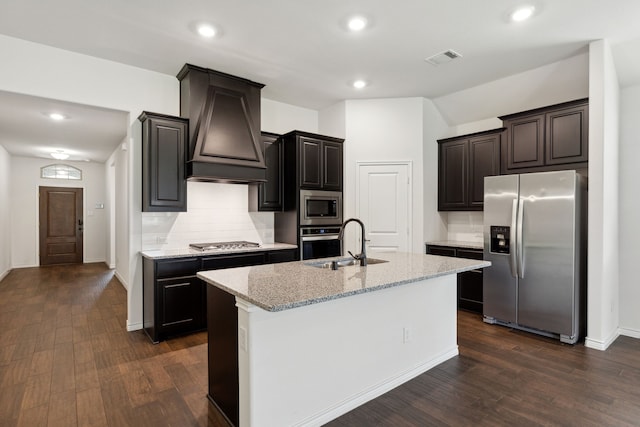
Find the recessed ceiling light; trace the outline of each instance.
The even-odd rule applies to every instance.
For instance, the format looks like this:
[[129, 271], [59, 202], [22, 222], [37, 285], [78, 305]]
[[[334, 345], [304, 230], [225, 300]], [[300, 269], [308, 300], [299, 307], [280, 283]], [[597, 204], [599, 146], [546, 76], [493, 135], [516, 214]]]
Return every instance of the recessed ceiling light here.
[[211, 38], [215, 36], [217, 32], [215, 28], [212, 25], [208, 24], [201, 24], [197, 26], [197, 31], [199, 35], [205, 38]]
[[49, 116], [49, 118], [55, 121], [60, 121], [66, 119], [66, 116], [62, 114], [58, 113], [51, 113], [47, 115]]
[[360, 31], [366, 28], [368, 22], [367, 19], [361, 16], [356, 16], [349, 19], [347, 25], [349, 29], [350, 30], [355, 32]]
[[54, 158], [58, 160], [64, 160], [68, 158], [69, 156], [69, 154], [65, 153], [64, 150], [57, 150], [54, 152], [50, 153], [50, 155]]
[[354, 88], [358, 89], [362, 89], [367, 86], [367, 82], [364, 80], [358, 79], [360, 80], [355, 80], [352, 85], [353, 85]]
[[516, 9], [511, 13], [510, 17], [513, 22], [520, 22], [524, 21], [528, 19], [533, 15], [535, 11], [535, 7], [530, 5], [526, 5]]

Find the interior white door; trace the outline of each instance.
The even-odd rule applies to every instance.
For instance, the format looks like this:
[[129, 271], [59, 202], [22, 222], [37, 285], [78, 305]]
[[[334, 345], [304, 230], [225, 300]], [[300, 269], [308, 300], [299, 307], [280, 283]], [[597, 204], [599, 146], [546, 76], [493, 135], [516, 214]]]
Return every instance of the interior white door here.
[[[358, 163], [358, 180], [356, 186], [357, 203], [356, 208], [356, 214], [364, 223], [366, 227], [367, 251], [372, 252], [392, 251], [411, 252], [411, 174], [409, 162], [397, 163]], [[360, 246], [360, 235], [357, 235], [358, 243]]]

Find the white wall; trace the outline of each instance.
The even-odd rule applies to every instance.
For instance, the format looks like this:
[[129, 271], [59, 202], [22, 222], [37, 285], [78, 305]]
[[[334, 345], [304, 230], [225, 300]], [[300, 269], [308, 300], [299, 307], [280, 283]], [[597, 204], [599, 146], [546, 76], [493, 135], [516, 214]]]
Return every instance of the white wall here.
[[116, 210], [126, 209], [126, 215], [117, 215], [117, 235], [127, 240], [117, 242], [116, 258], [116, 274], [129, 286], [127, 327], [131, 330], [142, 326], [142, 298], [141, 265], [139, 253], [141, 245], [141, 214], [139, 193], [141, 188], [141, 162], [138, 154], [141, 150], [141, 133], [136, 125], [138, 115], [144, 110], [175, 115], [179, 114], [179, 81], [174, 77], [117, 63], [0, 35], [0, 55], [3, 59], [3, 65], [0, 69], [0, 90], [25, 94], [114, 109], [128, 112], [133, 127], [129, 131], [130, 138], [122, 167], [117, 172], [120, 182], [124, 173], [125, 185], [119, 186], [118, 196], [120, 204]]
[[451, 126], [489, 119], [499, 116], [554, 104], [570, 100], [587, 97], [589, 92], [589, 57], [586, 52], [561, 61], [457, 92], [433, 99], [435, 104], [440, 112]]
[[2, 280], [10, 270], [11, 266], [11, 240], [10, 236], [11, 232], [10, 201], [10, 190], [12, 183], [10, 161], [10, 154], [0, 145], [0, 280]]
[[283, 134], [293, 130], [298, 130], [316, 133], [318, 132], [318, 112], [310, 109], [299, 107], [263, 98], [261, 100], [261, 130], [264, 131]]
[[638, 197], [638, 182], [640, 182], [640, 168], [638, 168], [638, 159], [640, 159], [640, 139], [638, 129], [638, 117], [640, 117], [640, 86], [622, 89], [620, 108], [620, 196], [619, 211], [620, 219], [619, 226], [621, 231], [619, 251], [620, 259], [620, 326], [622, 334], [640, 338], [640, 310], [638, 310], [638, 301], [640, 301], [640, 283], [637, 270], [640, 236], [640, 221], [638, 221], [638, 212], [640, 212], [640, 197]]
[[586, 346], [604, 350], [617, 338], [619, 323], [619, 272], [618, 257], [619, 253], [618, 204], [618, 159], [619, 85], [608, 41], [600, 40], [590, 43], [589, 84], [590, 103], [589, 108], [589, 215], [588, 234], [589, 238], [588, 253], [588, 309]]
[[[345, 105], [346, 141], [344, 147], [344, 218], [356, 215], [356, 162], [367, 161], [412, 161], [413, 211], [412, 238], [411, 247], [414, 252], [421, 252], [423, 244], [423, 214], [424, 206], [423, 187], [423, 98], [398, 98], [394, 99], [348, 100]], [[354, 239], [346, 238], [347, 242]]]
[[[104, 164], [89, 162], [62, 162], [53, 160], [12, 156], [10, 169], [13, 179], [11, 190], [11, 251], [13, 268], [39, 266], [38, 220], [39, 216], [38, 201], [38, 187], [43, 186], [83, 188], [84, 242], [84, 262], [104, 262], [106, 258], [107, 216], [105, 209], [95, 209], [95, 203], [106, 203], [106, 189], [104, 181]], [[82, 171], [82, 180], [76, 181], [48, 179], [40, 179], [40, 168], [55, 163], [61, 163], [68, 164]]]
[[[347, 118], [346, 113], [346, 102], [342, 101], [322, 110], [319, 115], [319, 133], [345, 139], [346, 137], [346, 122]], [[344, 143], [348, 144], [349, 140]]]
[[142, 214], [143, 222], [143, 250], [187, 248], [190, 243], [244, 240], [262, 243], [273, 243], [273, 212], [248, 212], [248, 186], [240, 184], [229, 184], [205, 182], [187, 182], [187, 212], [175, 213], [156, 213], [146, 212]]
[[422, 143], [423, 149], [423, 221], [424, 223], [423, 238], [421, 242], [421, 251], [424, 251], [424, 241], [440, 240], [446, 236], [447, 214], [438, 212], [438, 147], [437, 140], [443, 137], [447, 130], [447, 125], [444, 119], [432, 101], [427, 99], [423, 99], [423, 139]]
[[106, 262], [110, 269], [116, 269], [116, 227], [115, 223], [116, 213], [116, 197], [117, 192], [116, 181], [116, 156], [121, 147], [117, 147], [105, 163], [105, 173], [107, 205], [105, 206], [107, 217], [108, 233], [106, 255]]

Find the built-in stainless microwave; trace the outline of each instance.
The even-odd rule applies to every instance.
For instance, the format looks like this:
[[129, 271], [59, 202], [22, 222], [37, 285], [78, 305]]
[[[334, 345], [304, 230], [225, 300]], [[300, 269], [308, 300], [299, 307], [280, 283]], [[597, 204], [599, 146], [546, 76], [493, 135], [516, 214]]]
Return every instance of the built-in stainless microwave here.
[[300, 190], [300, 226], [330, 225], [340, 225], [342, 222], [342, 192], [315, 190]]

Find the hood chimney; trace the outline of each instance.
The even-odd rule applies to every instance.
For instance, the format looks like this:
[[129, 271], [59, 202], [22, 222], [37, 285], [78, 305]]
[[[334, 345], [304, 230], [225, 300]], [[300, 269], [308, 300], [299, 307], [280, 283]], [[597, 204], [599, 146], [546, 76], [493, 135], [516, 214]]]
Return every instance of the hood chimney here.
[[180, 81], [180, 115], [189, 120], [189, 136], [187, 153], [186, 172], [188, 180], [242, 183], [265, 181], [265, 164], [260, 139], [260, 91], [265, 85], [213, 70], [185, 64], [177, 76]]

